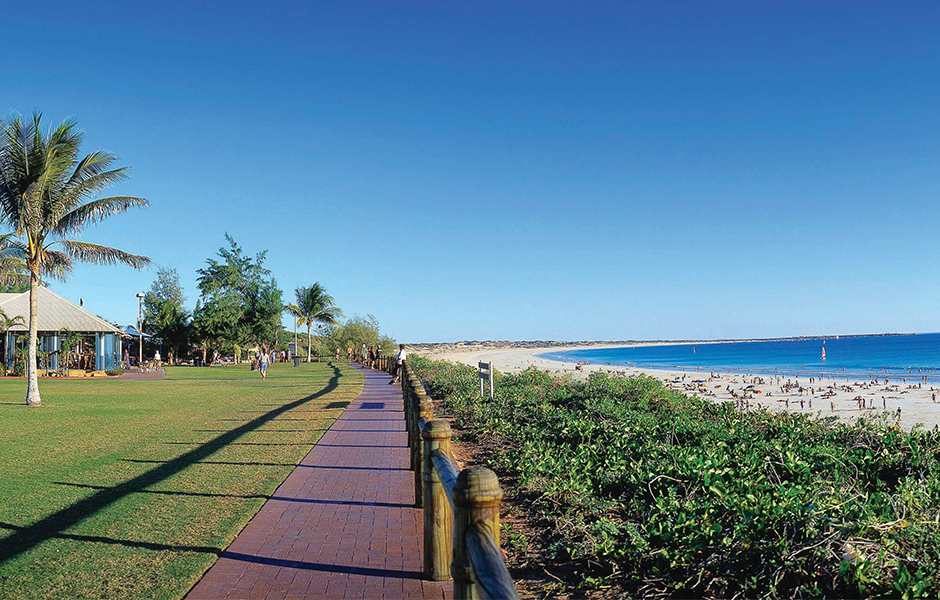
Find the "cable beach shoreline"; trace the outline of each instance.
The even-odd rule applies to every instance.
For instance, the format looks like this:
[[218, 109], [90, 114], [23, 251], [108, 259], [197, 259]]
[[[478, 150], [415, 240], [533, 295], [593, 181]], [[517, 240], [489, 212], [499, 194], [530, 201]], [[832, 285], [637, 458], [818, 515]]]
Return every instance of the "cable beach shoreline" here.
[[902, 337], [912, 336], [920, 340], [940, 341], [939, 334], [877, 334], [871, 335], [783, 338], [764, 340], [647, 341], [643, 342], [463, 342], [451, 344], [414, 344], [413, 350], [422, 356], [476, 367], [479, 362], [491, 362], [497, 370], [515, 374], [531, 366], [558, 376], [582, 379], [597, 371], [628, 377], [646, 376], [656, 378], [674, 390], [720, 402], [734, 402], [742, 410], [753, 410], [761, 406], [771, 411], [835, 416], [849, 423], [887, 411], [906, 431], [919, 424], [929, 429], [940, 424], [940, 404], [935, 400], [940, 391], [940, 371], [927, 360], [919, 361], [920, 367], [871, 367], [844, 370], [821, 361], [788, 369], [756, 368], [742, 364], [717, 366], [685, 364], [659, 368], [620, 361], [598, 361], [590, 355], [616, 357], [619, 349], [680, 346], [694, 348], [721, 345], [725, 347], [778, 342], [792, 342], [817, 345], [821, 351], [827, 341], [831, 348], [836, 340], [869, 339], [891, 337], [900, 342]]

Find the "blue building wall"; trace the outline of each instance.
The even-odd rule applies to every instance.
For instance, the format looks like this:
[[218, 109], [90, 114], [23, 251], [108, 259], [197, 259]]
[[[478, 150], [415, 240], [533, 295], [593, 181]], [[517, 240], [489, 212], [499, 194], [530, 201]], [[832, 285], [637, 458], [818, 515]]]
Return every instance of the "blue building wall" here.
[[[120, 345], [118, 333], [95, 333], [95, 370], [108, 370], [116, 368], [120, 362]], [[45, 352], [54, 352], [58, 350], [60, 341], [58, 333], [49, 333], [41, 332], [38, 337], [38, 350]], [[5, 336], [4, 351], [2, 359], [9, 369], [13, 367], [15, 349], [14, 342], [16, 336], [14, 332], [7, 331]], [[50, 368], [59, 369], [59, 357], [56, 353], [52, 358]]]

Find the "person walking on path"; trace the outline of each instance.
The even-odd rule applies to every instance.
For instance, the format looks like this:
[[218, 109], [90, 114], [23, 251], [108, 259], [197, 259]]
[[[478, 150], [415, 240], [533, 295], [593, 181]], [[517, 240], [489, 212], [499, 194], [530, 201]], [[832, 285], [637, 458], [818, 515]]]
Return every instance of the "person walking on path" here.
[[399, 351], [396, 358], [396, 371], [394, 376], [388, 384], [393, 384], [398, 382], [402, 375], [403, 365], [407, 355], [406, 353], [404, 344], [399, 344]]
[[262, 380], [266, 380], [266, 372], [268, 367], [269, 361], [269, 356], [266, 349], [262, 349], [260, 355], [258, 368], [262, 378]]

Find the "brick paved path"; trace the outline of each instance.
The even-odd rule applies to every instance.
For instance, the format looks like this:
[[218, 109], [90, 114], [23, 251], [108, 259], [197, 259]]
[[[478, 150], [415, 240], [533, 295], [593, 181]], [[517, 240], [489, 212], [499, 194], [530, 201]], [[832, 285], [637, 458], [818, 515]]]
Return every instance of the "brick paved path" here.
[[389, 375], [364, 368], [365, 388], [356, 398], [188, 595], [189, 600], [217, 599], [384, 598], [452, 598], [452, 583], [422, 581], [422, 511], [413, 508], [413, 474], [409, 469], [400, 386], [388, 385]]

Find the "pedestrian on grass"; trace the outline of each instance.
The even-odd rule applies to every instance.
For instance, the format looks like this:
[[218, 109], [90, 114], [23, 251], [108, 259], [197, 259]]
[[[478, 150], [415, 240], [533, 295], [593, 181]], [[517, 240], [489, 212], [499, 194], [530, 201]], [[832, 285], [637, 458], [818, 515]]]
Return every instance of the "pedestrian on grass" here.
[[260, 354], [258, 368], [262, 378], [262, 380], [266, 380], [266, 372], [268, 367], [269, 361], [269, 355], [266, 349], [262, 347], [262, 351]]

